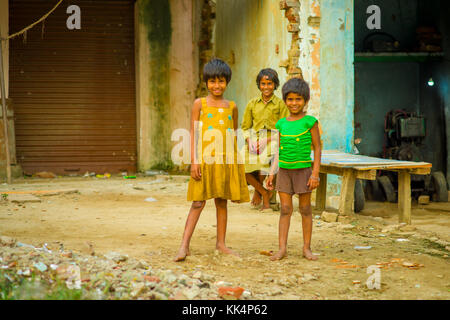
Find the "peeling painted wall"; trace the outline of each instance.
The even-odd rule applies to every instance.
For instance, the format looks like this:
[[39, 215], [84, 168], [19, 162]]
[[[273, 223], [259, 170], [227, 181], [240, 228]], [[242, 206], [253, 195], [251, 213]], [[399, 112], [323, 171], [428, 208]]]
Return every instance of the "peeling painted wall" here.
[[[248, 0], [244, 1], [238, 0], [217, 0], [215, 39], [215, 55], [229, 63], [233, 72], [232, 79], [225, 95], [229, 99], [234, 100], [239, 108], [239, 123], [241, 121], [247, 102], [252, 98], [260, 94], [256, 84], [256, 77], [261, 69], [270, 67], [278, 72], [281, 84], [285, 82], [287, 75], [285, 69], [279, 67], [280, 62], [287, 58], [287, 51], [290, 45], [287, 29], [288, 22], [280, 8], [278, 0]], [[281, 87], [276, 92], [277, 96], [281, 96]]]
[[190, 112], [195, 96], [195, 89], [197, 84], [195, 59], [199, 57], [194, 48], [195, 40], [193, 34], [193, 4], [191, 0], [166, 0], [162, 1], [140, 0], [136, 4], [136, 69], [138, 146], [138, 171], [144, 171], [152, 168], [169, 169], [172, 165], [170, 157], [172, 148], [171, 135], [172, 131], [179, 128], [189, 128]]
[[335, 149], [346, 152], [352, 151], [354, 132], [354, 69], [353, 65], [354, 57], [353, 0], [330, 1], [321, 1], [321, 14], [320, 37], [321, 44], [320, 63], [320, 85], [321, 89], [320, 118], [324, 130], [323, 139], [325, 149]]

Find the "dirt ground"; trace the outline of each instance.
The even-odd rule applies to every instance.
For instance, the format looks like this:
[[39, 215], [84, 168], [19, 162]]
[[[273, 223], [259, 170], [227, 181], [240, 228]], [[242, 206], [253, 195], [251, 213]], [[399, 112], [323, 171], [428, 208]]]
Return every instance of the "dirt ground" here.
[[[426, 206], [413, 203], [412, 220], [413, 227], [381, 232], [388, 226], [398, 224], [396, 204], [369, 202], [360, 214], [330, 224], [319, 219], [321, 212], [314, 211], [314, 223], [312, 249], [319, 257], [318, 261], [307, 261], [301, 257], [302, 238], [300, 213], [296, 212], [292, 219], [288, 247], [288, 258], [273, 263], [261, 251], [276, 251], [278, 244], [278, 224], [279, 212], [262, 213], [250, 208], [249, 204], [229, 204], [227, 245], [239, 254], [240, 258], [229, 257], [218, 259], [215, 250], [215, 210], [213, 202], [209, 200], [199, 222], [191, 243], [191, 254], [186, 261], [177, 263], [172, 261], [178, 249], [190, 203], [186, 201], [187, 177], [162, 175], [131, 180], [114, 177], [103, 179], [88, 177], [41, 179], [30, 178], [15, 180], [12, 185], [0, 184], [0, 193], [11, 191], [35, 191], [77, 189], [76, 193], [39, 196], [41, 202], [20, 204], [0, 200], [0, 235], [16, 238], [20, 242], [40, 246], [44, 243], [55, 247], [63, 244], [66, 249], [82, 252], [87, 250], [89, 241], [93, 244], [97, 255], [113, 250], [148, 262], [154, 268], [164, 268], [189, 274], [199, 270], [213, 276], [216, 281], [222, 280], [250, 291], [253, 299], [450, 299], [449, 249], [450, 233], [450, 203], [432, 203]], [[378, 266], [382, 288], [369, 289], [365, 282], [373, 275], [368, 273], [368, 266]], [[372, 246], [367, 250], [356, 250], [354, 246]], [[353, 229], [341, 227], [351, 224]], [[144, 201], [152, 197], [155, 201]]]

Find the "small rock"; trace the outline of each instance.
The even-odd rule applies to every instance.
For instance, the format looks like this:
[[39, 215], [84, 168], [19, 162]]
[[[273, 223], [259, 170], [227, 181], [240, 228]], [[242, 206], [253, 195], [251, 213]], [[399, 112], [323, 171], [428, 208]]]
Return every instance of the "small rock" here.
[[45, 272], [47, 270], [47, 266], [44, 263], [40, 262], [39, 263], [35, 263], [34, 266], [37, 269], [41, 272]]
[[188, 289], [187, 288], [182, 290], [183, 295], [189, 300], [191, 300], [198, 296], [200, 293], [200, 289], [198, 287], [194, 286], [192, 288]]
[[321, 220], [325, 221], [326, 222], [336, 222], [338, 218], [338, 214], [331, 212], [329, 212], [323, 211], [321, 216]]
[[128, 255], [121, 254], [116, 252], [110, 251], [104, 255], [104, 257], [117, 263], [125, 261], [128, 259]]
[[143, 279], [148, 282], [153, 282], [157, 283], [161, 282], [160, 278], [159, 278], [155, 276], [149, 276], [145, 275], [144, 274]]
[[16, 243], [16, 239], [9, 237], [5, 236], [1, 236], [0, 239], [0, 244], [7, 246], [12, 246]]
[[228, 296], [233, 297], [237, 299], [239, 299], [243, 293], [244, 292], [244, 288], [238, 287], [221, 287], [218, 289], [219, 295], [220, 297], [224, 298]]
[[336, 229], [339, 233], [340, 232], [351, 230], [355, 228], [356, 227], [350, 224], [345, 224], [343, 225], [338, 225]]
[[401, 229], [399, 228], [403, 226], [401, 225], [395, 224], [397, 225], [390, 225], [381, 230], [382, 233], [387, 233], [395, 231]]

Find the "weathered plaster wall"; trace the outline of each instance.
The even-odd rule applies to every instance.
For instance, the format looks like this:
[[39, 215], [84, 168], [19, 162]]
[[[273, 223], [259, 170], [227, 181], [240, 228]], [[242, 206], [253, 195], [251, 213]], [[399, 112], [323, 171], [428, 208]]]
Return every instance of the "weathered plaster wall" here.
[[[334, 1], [320, 1], [321, 18], [320, 23], [320, 66], [319, 70], [320, 76], [320, 119], [323, 129], [322, 137], [324, 149], [351, 152], [353, 147], [354, 137], [354, 49], [353, 0]], [[328, 194], [327, 205], [337, 209], [339, 199], [336, 195], [340, 194], [341, 177], [329, 175], [328, 182]]]
[[[248, 0], [244, 1], [238, 0], [217, 0], [215, 36], [215, 56], [229, 62], [233, 72], [233, 76], [225, 96], [229, 99], [236, 101], [239, 111], [240, 123], [247, 102], [252, 98], [260, 94], [256, 84], [256, 77], [261, 69], [270, 67], [278, 71], [281, 84], [286, 81], [286, 70], [279, 67], [280, 62], [287, 58], [287, 51], [290, 45], [290, 37], [288, 37], [287, 26], [288, 22], [280, 8], [278, 0]], [[281, 97], [281, 88], [275, 93]]]
[[195, 99], [195, 92], [198, 80], [198, 47], [196, 44], [193, 25], [195, 22], [193, 13], [194, 5], [192, 0], [171, 0], [170, 4], [172, 19], [172, 39], [170, 51], [170, 107], [171, 131], [181, 128], [189, 129], [190, 125], [190, 114], [193, 103]]
[[353, 126], [354, 114], [354, 66], [353, 68], [354, 54], [353, 0], [342, 0], [340, 1], [320, 1], [321, 18], [320, 31], [321, 52], [320, 53], [320, 85], [321, 89], [320, 104], [320, 120], [324, 129], [323, 140], [325, 149], [335, 149], [347, 152], [352, 150], [354, 134]]
[[195, 38], [193, 34], [193, 5], [191, 0], [164, 0], [160, 1], [148, 0], [139, 0], [136, 4], [136, 69], [138, 148], [138, 171], [144, 171], [152, 168], [167, 169], [172, 165], [170, 156], [172, 147], [171, 136], [173, 130], [180, 128], [189, 128], [190, 110], [195, 97], [195, 90], [197, 82], [197, 69], [198, 54], [195, 47]]
[[299, 65], [302, 70], [304, 80], [309, 83], [311, 92], [311, 99], [308, 106], [308, 113], [320, 119], [320, 109], [321, 87], [320, 81], [321, 49], [321, 39], [320, 34], [321, 14], [320, 1], [316, 0], [307, 0], [301, 2], [300, 15], [300, 54]]

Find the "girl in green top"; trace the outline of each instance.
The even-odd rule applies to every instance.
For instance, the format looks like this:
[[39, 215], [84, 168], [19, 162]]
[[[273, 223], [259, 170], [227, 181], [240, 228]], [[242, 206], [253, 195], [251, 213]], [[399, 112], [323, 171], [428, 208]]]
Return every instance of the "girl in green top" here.
[[[303, 249], [303, 256], [309, 260], [318, 260], [312, 253], [310, 246], [312, 231], [312, 221], [311, 192], [319, 186], [319, 174], [321, 154], [320, 132], [317, 119], [306, 114], [305, 110], [310, 98], [310, 92], [308, 84], [302, 79], [294, 78], [285, 83], [282, 89], [283, 99], [290, 112], [289, 116], [278, 121], [276, 127], [279, 132], [279, 152], [276, 156], [267, 181], [267, 188], [273, 190], [273, 177], [279, 166], [276, 185], [276, 189], [279, 193], [281, 205], [281, 211], [279, 223], [279, 251], [271, 257], [271, 260], [280, 260], [286, 256], [288, 234], [293, 207], [292, 198], [294, 194], [299, 194], [299, 209], [302, 216], [303, 238], [304, 242]], [[315, 160], [313, 166], [311, 159], [311, 147], [313, 147]]]

